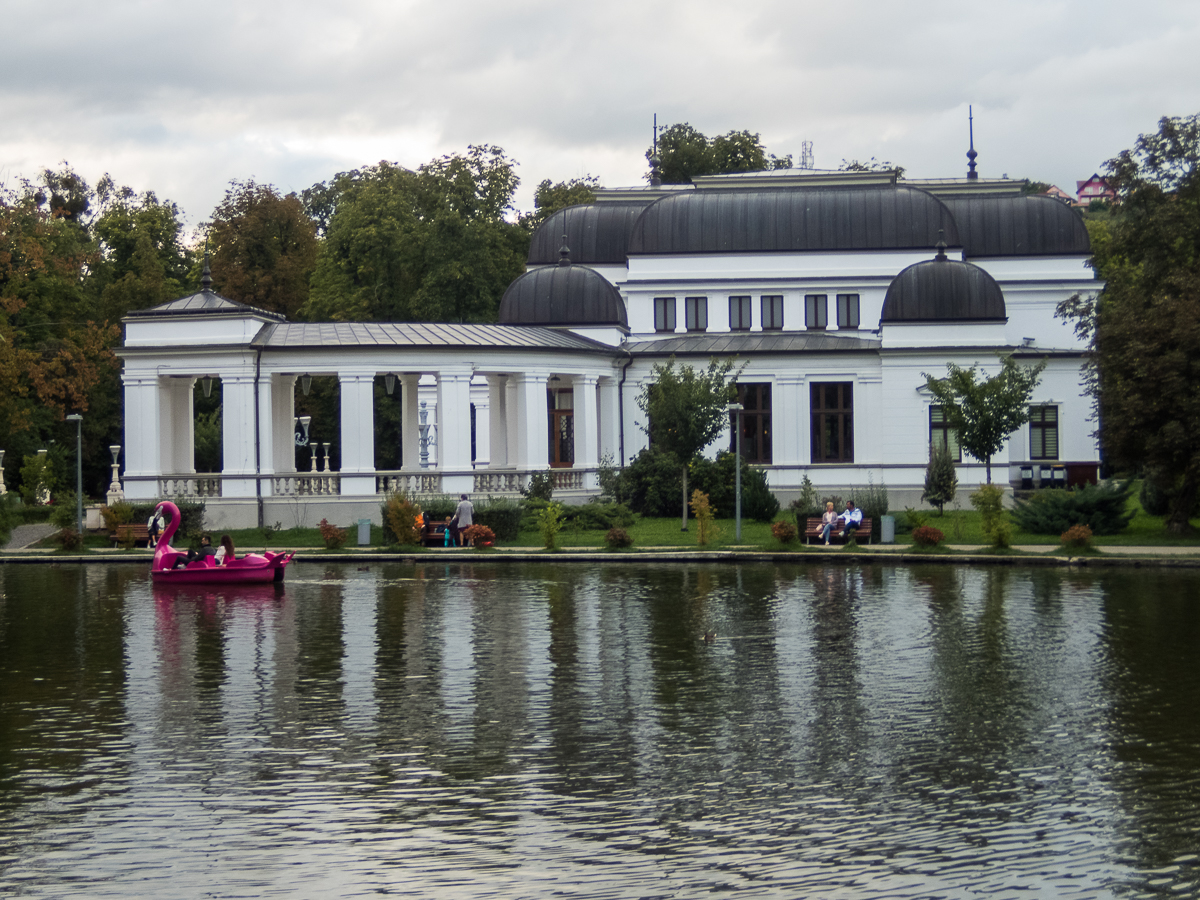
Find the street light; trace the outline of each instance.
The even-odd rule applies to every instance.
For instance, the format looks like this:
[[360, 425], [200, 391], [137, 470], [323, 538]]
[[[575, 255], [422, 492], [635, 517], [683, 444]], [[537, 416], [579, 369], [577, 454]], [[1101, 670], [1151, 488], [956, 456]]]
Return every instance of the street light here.
[[66, 420], [75, 422], [77, 426], [77, 489], [76, 493], [77, 501], [77, 534], [82, 538], [83, 532], [82, 477], [82, 445], [81, 438], [83, 417], [79, 414], [66, 415]]
[[740, 542], [742, 536], [741, 519], [741, 437], [742, 431], [741, 414], [744, 408], [741, 403], [729, 403], [726, 410], [735, 417], [734, 425], [735, 431], [735, 539]]

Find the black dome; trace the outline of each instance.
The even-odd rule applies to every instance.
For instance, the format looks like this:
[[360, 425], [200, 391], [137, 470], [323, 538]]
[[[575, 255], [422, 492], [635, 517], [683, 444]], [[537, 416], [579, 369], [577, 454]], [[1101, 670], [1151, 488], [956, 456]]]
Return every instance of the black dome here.
[[567, 207], [554, 213], [539, 226], [532, 239], [528, 259], [530, 266], [557, 264], [564, 234], [574, 262], [587, 265], [611, 264], [622, 265], [626, 263], [630, 233], [639, 215], [652, 200], [605, 203]]
[[502, 324], [555, 326], [628, 326], [624, 303], [617, 289], [598, 273], [588, 267], [569, 263], [542, 267], [528, 271], [512, 282], [502, 297], [498, 321]]
[[1089, 236], [1080, 213], [1058, 200], [1046, 196], [1025, 195], [996, 197], [978, 196], [947, 198], [943, 201], [953, 214], [958, 228], [958, 235], [967, 258], [1016, 256], [1087, 255], [1091, 253]]
[[941, 252], [937, 258], [912, 265], [901, 271], [891, 282], [884, 301], [880, 322], [968, 321], [993, 321], [1006, 319], [1006, 308], [1001, 289], [989, 273], [973, 264], [950, 260]]
[[629, 254], [649, 254], [865, 250], [932, 248], [939, 242], [939, 231], [948, 244], [958, 246], [958, 231], [949, 209], [933, 195], [912, 187], [896, 186], [871, 188], [785, 189], [750, 192], [718, 191], [694, 191], [663, 198], [648, 207], [635, 224], [629, 246]]

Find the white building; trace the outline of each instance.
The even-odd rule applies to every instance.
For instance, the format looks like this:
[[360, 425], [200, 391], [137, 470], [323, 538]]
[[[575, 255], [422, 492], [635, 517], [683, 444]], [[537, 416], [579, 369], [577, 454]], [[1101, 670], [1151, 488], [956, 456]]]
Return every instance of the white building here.
[[[700, 178], [695, 186], [603, 191], [595, 204], [565, 209], [550, 217], [533, 237], [528, 271], [509, 286], [496, 325], [359, 323], [299, 324], [222, 299], [209, 289], [125, 319], [126, 493], [132, 499], [194, 494], [207, 498], [213, 527], [296, 520], [378, 518], [378, 496], [396, 486], [417, 493], [511, 494], [536, 470], [553, 468], [559, 496], [581, 499], [597, 490], [596, 469], [604, 455], [623, 465], [646, 445], [636, 400], [656, 364], [670, 358], [702, 366], [713, 356], [737, 356], [744, 413], [743, 450], [783, 501], [796, 493], [805, 474], [821, 489], [886, 483], [896, 504], [918, 504], [931, 439], [947, 439], [939, 411], [925, 391], [923, 373], [944, 375], [947, 361], [995, 372], [1001, 354], [1048, 363], [1033, 401], [1034, 418], [992, 463], [999, 480], [1020, 481], [1022, 468], [1057, 467], [1074, 482], [1096, 477], [1098, 454], [1081, 385], [1082, 346], [1069, 325], [1053, 316], [1059, 301], [1101, 288], [1087, 267], [1090, 245], [1079, 214], [1053, 198], [1022, 195], [1021, 182], [977, 180], [897, 181], [892, 174], [782, 171]], [[336, 375], [341, 387], [339, 472], [295, 472], [293, 399], [299, 377]], [[192, 398], [198, 378], [222, 381], [224, 472], [199, 476], [192, 465]], [[374, 456], [374, 382], [393, 374], [402, 390], [402, 467], [378, 470]], [[964, 489], [984, 480], [983, 465], [967, 457], [958, 471]], [[421, 459], [421, 409], [436, 432], [436, 452]]]

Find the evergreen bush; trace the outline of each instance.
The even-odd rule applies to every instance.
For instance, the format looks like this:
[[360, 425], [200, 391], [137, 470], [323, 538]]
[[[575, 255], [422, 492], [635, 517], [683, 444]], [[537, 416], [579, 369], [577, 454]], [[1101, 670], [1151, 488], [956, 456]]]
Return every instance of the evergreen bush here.
[[1114, 482], [1102, 485], [1091, 485], [1070, 489], [1048, 489], [1035, 492], [1028, 500], [1018, 500], [1013, 511], [1013, 520], [1025, 531], [1036, 534], [1061, 535], [1073, 525], [1087, 525], [1096, 536], [1116, 534], [1126, 529], [1135, 512], [1127, 508], [1133, 484]]
[[1005, 548], [1011, 546], [1012, 525], [1003, 506], [1003, 488], [994, 484], [984, 484], [970, 498], [972, 505], [980, 512], [982, 519], [982, 531], [994, 547]]
[[806, 527], [806, 519], [814, 517], [820, 517], [824, 510], [816, 489], [806, 473], [802, 480], [800, 495], [790, 503], [788, 509], [795, 519], [799, 529]]
[[[864, 518], [870, 518], [872, 522], [872, 538], [878, 540], [881, 535], [881, 518], [889, 512], [889, 501], [886, 485], [882, 482], [876, 486], [869, 475], [867, 487], [851, 487], [850, 498], [862, 512]], [[844, 506], [838, 506], [835, 502], [835, 508], [839, 513], [843, 511]]]
[[[700, 457], [695, 457], [689, 466], [689, 483], [708, 495], [717, 518], [734, 518], [736, 508], [736, 454], [724, 451], [713, 461]], [[742, 458], [741, 464], [742, 496], [742, 517], [763, 522], [771, 522], [780, 510], [779, 501], [770, 491], [764, 471], [753, 467]]]
[[630, 508], [643, 516], [664, 518], [679, 515], [682, 486], [681, 466], [673, 454], [648, 448], [637, 454], [621, 474], [622, 491]]
[[947, 444], [939, 440], [931, 443], [929, 460], [926, 470], [924, 488], [921, 499], [936, 507], [940, 515], [944, 515], [944, 504], [953, 500], [957, 492], [958, 485], [955, 464]]
[[[205, 505], [203, 501], [195, 501], [182, 498], [176, 498], [172, 501], [180, 511], [181, 522], [177, 534], [182, 538], [189, 538], [194, 535], [199, 535], [204, 529]], [[131, 511], [130, 521], [136, 524], [146, 524], [159, 504], [155, 502], [142, 502], [129, 504]], [[168, 520], [165, 513], [164, 521]]]

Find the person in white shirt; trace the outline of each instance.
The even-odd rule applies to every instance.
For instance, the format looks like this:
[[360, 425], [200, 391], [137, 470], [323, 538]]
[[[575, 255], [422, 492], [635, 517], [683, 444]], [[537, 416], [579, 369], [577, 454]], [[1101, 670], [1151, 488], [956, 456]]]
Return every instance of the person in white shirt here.
[[862, 521], [862, 511], [858, 509], [853, 501], [847, 501], [847, 507], [844, 513], [837, 518], [845, 521], [845, 525], [840, 535], [846, 540], [853, 536]]

